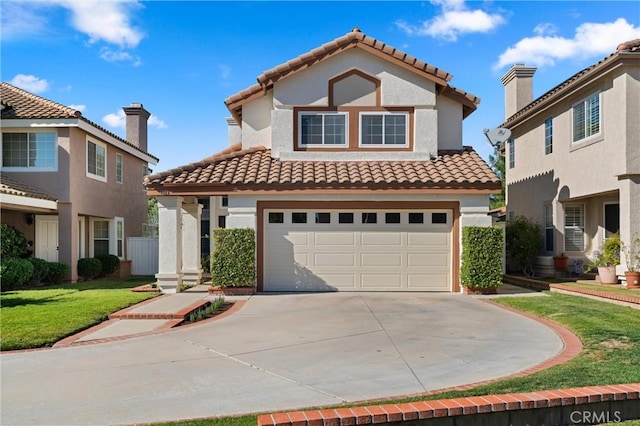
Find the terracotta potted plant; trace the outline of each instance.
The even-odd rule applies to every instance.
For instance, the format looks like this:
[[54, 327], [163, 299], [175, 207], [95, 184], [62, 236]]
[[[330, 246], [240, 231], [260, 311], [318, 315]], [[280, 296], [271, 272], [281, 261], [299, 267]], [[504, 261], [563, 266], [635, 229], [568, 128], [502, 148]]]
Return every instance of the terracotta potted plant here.
[[564, 255], [565, 254], [561, 252], [559, 256], [555, 256], [553, 257], [554, 265], [554, 269], [558, 271], [566, 271], [568, 268], [568, 257]]
[[607, 285], [614, 285], [618, 283], [618, 280], [616, 272], [616, 267], [619, 263], [620, 247], [620, 241], [619, 234], [615, 234], [606, 240], [602, 247], [602, 251], [594, 251], [595, 256], [589, 265], [589, 268], [597, 268], [601, 283]]
[[640, 289], [640, 235], [636, 234], [628, 244], [624, 243], [621, 244], [621, 248], [625, 256], [626, 267], [625, 276], [628, 289]]

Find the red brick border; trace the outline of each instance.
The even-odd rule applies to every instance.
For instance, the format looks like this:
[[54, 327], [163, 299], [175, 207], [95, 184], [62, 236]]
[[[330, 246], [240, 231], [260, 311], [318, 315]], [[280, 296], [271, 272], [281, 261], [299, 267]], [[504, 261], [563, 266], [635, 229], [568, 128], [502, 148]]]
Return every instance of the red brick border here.
[[361, 407], [273, 413], [258, 416], [257, 426], [347, 426], [369, 424], [377, 424], [445, 417], [541, 408], [568, 406], [609, 401], [636, 400], [640, 399], [640, 383], [598, 386], [530, 392], [435, 400], [396, 404], [376, 405]]
[[556, 289], [570, 292], [583, 294], [611, 300], [634, 304], [640, 305], [640, 292], [638, 296], [632, 295], [622, 295], [609, 292], [600, 291], [581, 288], [565, 284], [549, 284], [551, 290]]

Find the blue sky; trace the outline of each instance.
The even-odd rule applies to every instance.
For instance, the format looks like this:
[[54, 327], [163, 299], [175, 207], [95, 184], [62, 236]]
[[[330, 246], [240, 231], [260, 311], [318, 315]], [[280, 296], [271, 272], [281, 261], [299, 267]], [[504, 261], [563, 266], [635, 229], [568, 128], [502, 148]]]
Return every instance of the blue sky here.
[[258, 74], [346, 33], [356, 26], [366, 34], [402, 50], [430, 64], [454, 74], [451, 84], [483, 99], [477, 111], [464, 121], [464, 144], [473, 146], [486, 160], [492, 151], [481, 130], [502, 124], [504, 118], [502, 76], [514, 62], [539, 67], [534, 79], [534, 97], [542, 94], [570, 76], [613, 52], [620, 42], [640, 37], [640, 1], [493, 1], [433, 0], [429, 1], [281, 2], [158, 1], [66, 0], [27, 1], [5, 0], [0, 4], [2, 34], [1, 79], [52, 100], [82, 110], [85, 117], [124, 137], [122, 107], [140, 101], [152, 114], [149, 131], [149, 150], [161, 159], [153, 171], [161, 171], [201, 159], [228, 146], [225, 119], [229, 114], [223, 99], [255, 83]]

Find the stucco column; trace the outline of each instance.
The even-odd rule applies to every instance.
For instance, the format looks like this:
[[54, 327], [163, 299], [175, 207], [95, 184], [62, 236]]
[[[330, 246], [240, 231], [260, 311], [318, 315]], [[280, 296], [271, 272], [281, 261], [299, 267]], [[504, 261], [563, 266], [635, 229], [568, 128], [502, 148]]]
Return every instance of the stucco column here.
[[196, 202], [182, 205], [182, 222], [183, 226], [182, 239], [182, 267], [183, 281], [199, 284], [202, 275], [201, 262], [201, 246], [200, 242], [201, 232], [201, 220], [202, 206]]
[[58, 261], [69, 265], [70, 271], [66, 278], [72, 282], [77, 282], [78, 278], [77, 270], [79, 237], [78, 236], [78, 214], [71, 203], [58, 202]]
[[180, 291], [180, 285], [182, 282], [182, 206], [183, 198], [175, 196], [158, 196], [159, 246], [159, 257], [158, 274], [156, 274], [157, 283], [162, 289], [163, 293], [175, 293]]
[[[619, 183], [620, 227], [620, 235], [621, 241], [628, 244], [634, 236], [640, 236], [640, 175], [631, 175], [620, 179]], [[621, 255], [621, 264], [617, 271], [621, 275], [626, 269], [626, 260], [623, 253]]]

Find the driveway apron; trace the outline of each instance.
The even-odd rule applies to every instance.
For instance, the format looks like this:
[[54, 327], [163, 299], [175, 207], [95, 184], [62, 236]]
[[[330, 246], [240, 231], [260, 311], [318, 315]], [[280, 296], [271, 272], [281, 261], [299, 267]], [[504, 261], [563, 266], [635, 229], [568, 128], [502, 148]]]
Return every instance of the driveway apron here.
[[448, 294], [404, 293], [323, 293], [319, 294], [285, 294], [252, 296], [241, 310], [225, 318], [186, 329], [107, 343], [42, 351], [3, 354], [0, 360], [2, 364], [2, 425], [57, 424], [63, 425], [128, 424], [294, 409], [410, 394], [502, 377], [534, 366], [554, 356], [563, 348], [562, 340], [551, 330], [533, 320], [465, 296]]

